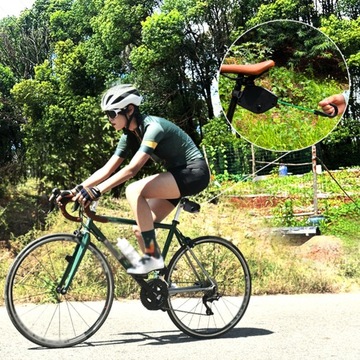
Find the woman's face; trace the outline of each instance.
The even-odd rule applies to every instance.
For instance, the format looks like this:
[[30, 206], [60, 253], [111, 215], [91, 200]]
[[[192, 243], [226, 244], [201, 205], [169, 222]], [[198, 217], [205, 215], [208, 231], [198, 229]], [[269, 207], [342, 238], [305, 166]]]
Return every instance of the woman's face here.
[[123, 129], [126, 125], [127, 120], [126, 119], [125, 115], [121, 114], [117, 114], [114, 118], [111, 118], [109, 115], [108, 118], [109, 121], [116, 131], [119, 131]]
[[[126, 127], [127, 123], [127, 119], [126, 115], [121, 113], [117, 113], [115, 117], [110, 116], [110, 114], [107, 115], [109, 121], [116, 131], [119, 131]], [[131, 116], [134, 111], [134, 107], [131, 105], [129, 105], [127, 113], [128, 118], [130, 116]], [[133, 122], [135, 121], [131, 121], [130, 128], [131, 131], [132, 129], [133, 125], [134, 126]]]

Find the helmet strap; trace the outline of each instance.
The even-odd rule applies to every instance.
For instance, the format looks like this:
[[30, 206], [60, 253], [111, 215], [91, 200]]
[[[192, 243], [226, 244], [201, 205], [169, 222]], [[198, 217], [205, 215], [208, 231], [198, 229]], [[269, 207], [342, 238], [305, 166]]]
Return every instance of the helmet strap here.
[[130, 124], [131, 122], [135, 117], [136, 120], [136, 113], [135, 108], [134, 106], [134, 110], [132, 114], [128, 116], [129, 110], [127, 106], [124, 110], [123, 116], [124, 115], [126, 119], [126, 125], [125, 127], [126, 131], [129, 131]]
[[142, 118], [139, 112], [138, 110], [137, 112], [137, 107], [134, 106], [134, 110], [132, 114], [130, 115], [128, 115], [129, 112], [128, 107], [124, 108], [121, 113], [125, 116], [126, 120], [126, 124], [123, 130], [125, 132], [123, 133], [128, 133], [130, 131], [129, 128], [132, 120], [135, 118], [137, 123], [137, 127], [140, 127], [142, 123]]
[[125, 117], [127, 121], [126, 120], [126, 125], [124, 129], [125, 132], [128, 132], [129, 130], [130, 124], [133, 119], [135, 115], [135, 112], [133, 112], [133, 114], [129, 116], [128, 113], [128, 112], [127, 110], [124, 114]]
[[126, 113], [124, 114], [125, 116], [127, 121], [126, 124], [125, 128], [128, 132], [129, 130], [130, 125], [132, 118], [132, 116], [130, 116]]

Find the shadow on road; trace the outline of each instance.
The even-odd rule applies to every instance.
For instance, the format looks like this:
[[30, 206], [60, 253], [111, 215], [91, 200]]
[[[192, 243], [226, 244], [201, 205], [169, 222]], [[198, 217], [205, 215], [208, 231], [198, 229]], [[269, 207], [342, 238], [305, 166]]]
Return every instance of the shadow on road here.
[[[179, 331], [170, 331], [166, 332], [162, 331], [151, 331], [147, 332], [130, 332], [120, 333], [116, 335], [118, 338], [114, 340], [94, 341], [88, 341], [73, 347], [95, 347], [119, 345], [127, 343], [136, 343], [147, 342], [143, 345], [167, 345], [193, 342], [200, 341], [206, 341], [206, 339], [196, 339], [188, 336]], [[222, 336], [214, 339], [208, 339], [214, 341], [222, 339], [230, 339], [270, 335], [274, 332], [269, 330], [258, 328], [235, 328]], [[47, 348], [35, 347], [30, 350], [41, 350]]]
[[[134, 336], [137, 334], [143, 336], [143, 341], [147, 341], [152, 340], [151, 342], [146, 345], [156, 345], [171, 344], [188, 343], [198, 341], [206, 341], [206, 339], [197, 339], [190, 337], [186, 335], [181, 332], [177, 332], [169, 331], [168, 333], [160, 332], [125, 333], [121, 335], [125, 336], [127, 335]], [[264, 329], [254, 328], [240, 328], [236, 329], [233, 329], [224, 335], [214, 339], [208, 339], [214, 341], [218, 339], [230, 339], [269, 335], [274, 332]]]

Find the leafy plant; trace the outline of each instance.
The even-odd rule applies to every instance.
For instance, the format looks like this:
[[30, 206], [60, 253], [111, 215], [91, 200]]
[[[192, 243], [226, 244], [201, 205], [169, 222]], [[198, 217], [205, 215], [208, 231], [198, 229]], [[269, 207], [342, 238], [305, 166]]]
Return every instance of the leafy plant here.
[[249, 172], [248, 163], [246, 160], [250, 152], [250, 144], [238, 137], [232, 132], [230, 127], [224, 117], [218, 117], [208, 122], [203, 129], [204, 136], [201, 145], [206, 152], [205, 156], [207, 157], [211, 172], [215, 176], [219, 175], [228, 179], [233, 176], [241, 176]]

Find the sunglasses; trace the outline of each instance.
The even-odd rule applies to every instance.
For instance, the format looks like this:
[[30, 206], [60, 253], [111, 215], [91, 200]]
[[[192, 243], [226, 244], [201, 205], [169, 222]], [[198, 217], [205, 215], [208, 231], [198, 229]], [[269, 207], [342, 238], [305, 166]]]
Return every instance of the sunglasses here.
[[119, 111], [105, 111], [106, 117], [107, 115], [110, 119], [114, 119], [120, 112], [121, 114], [121, 110]]

